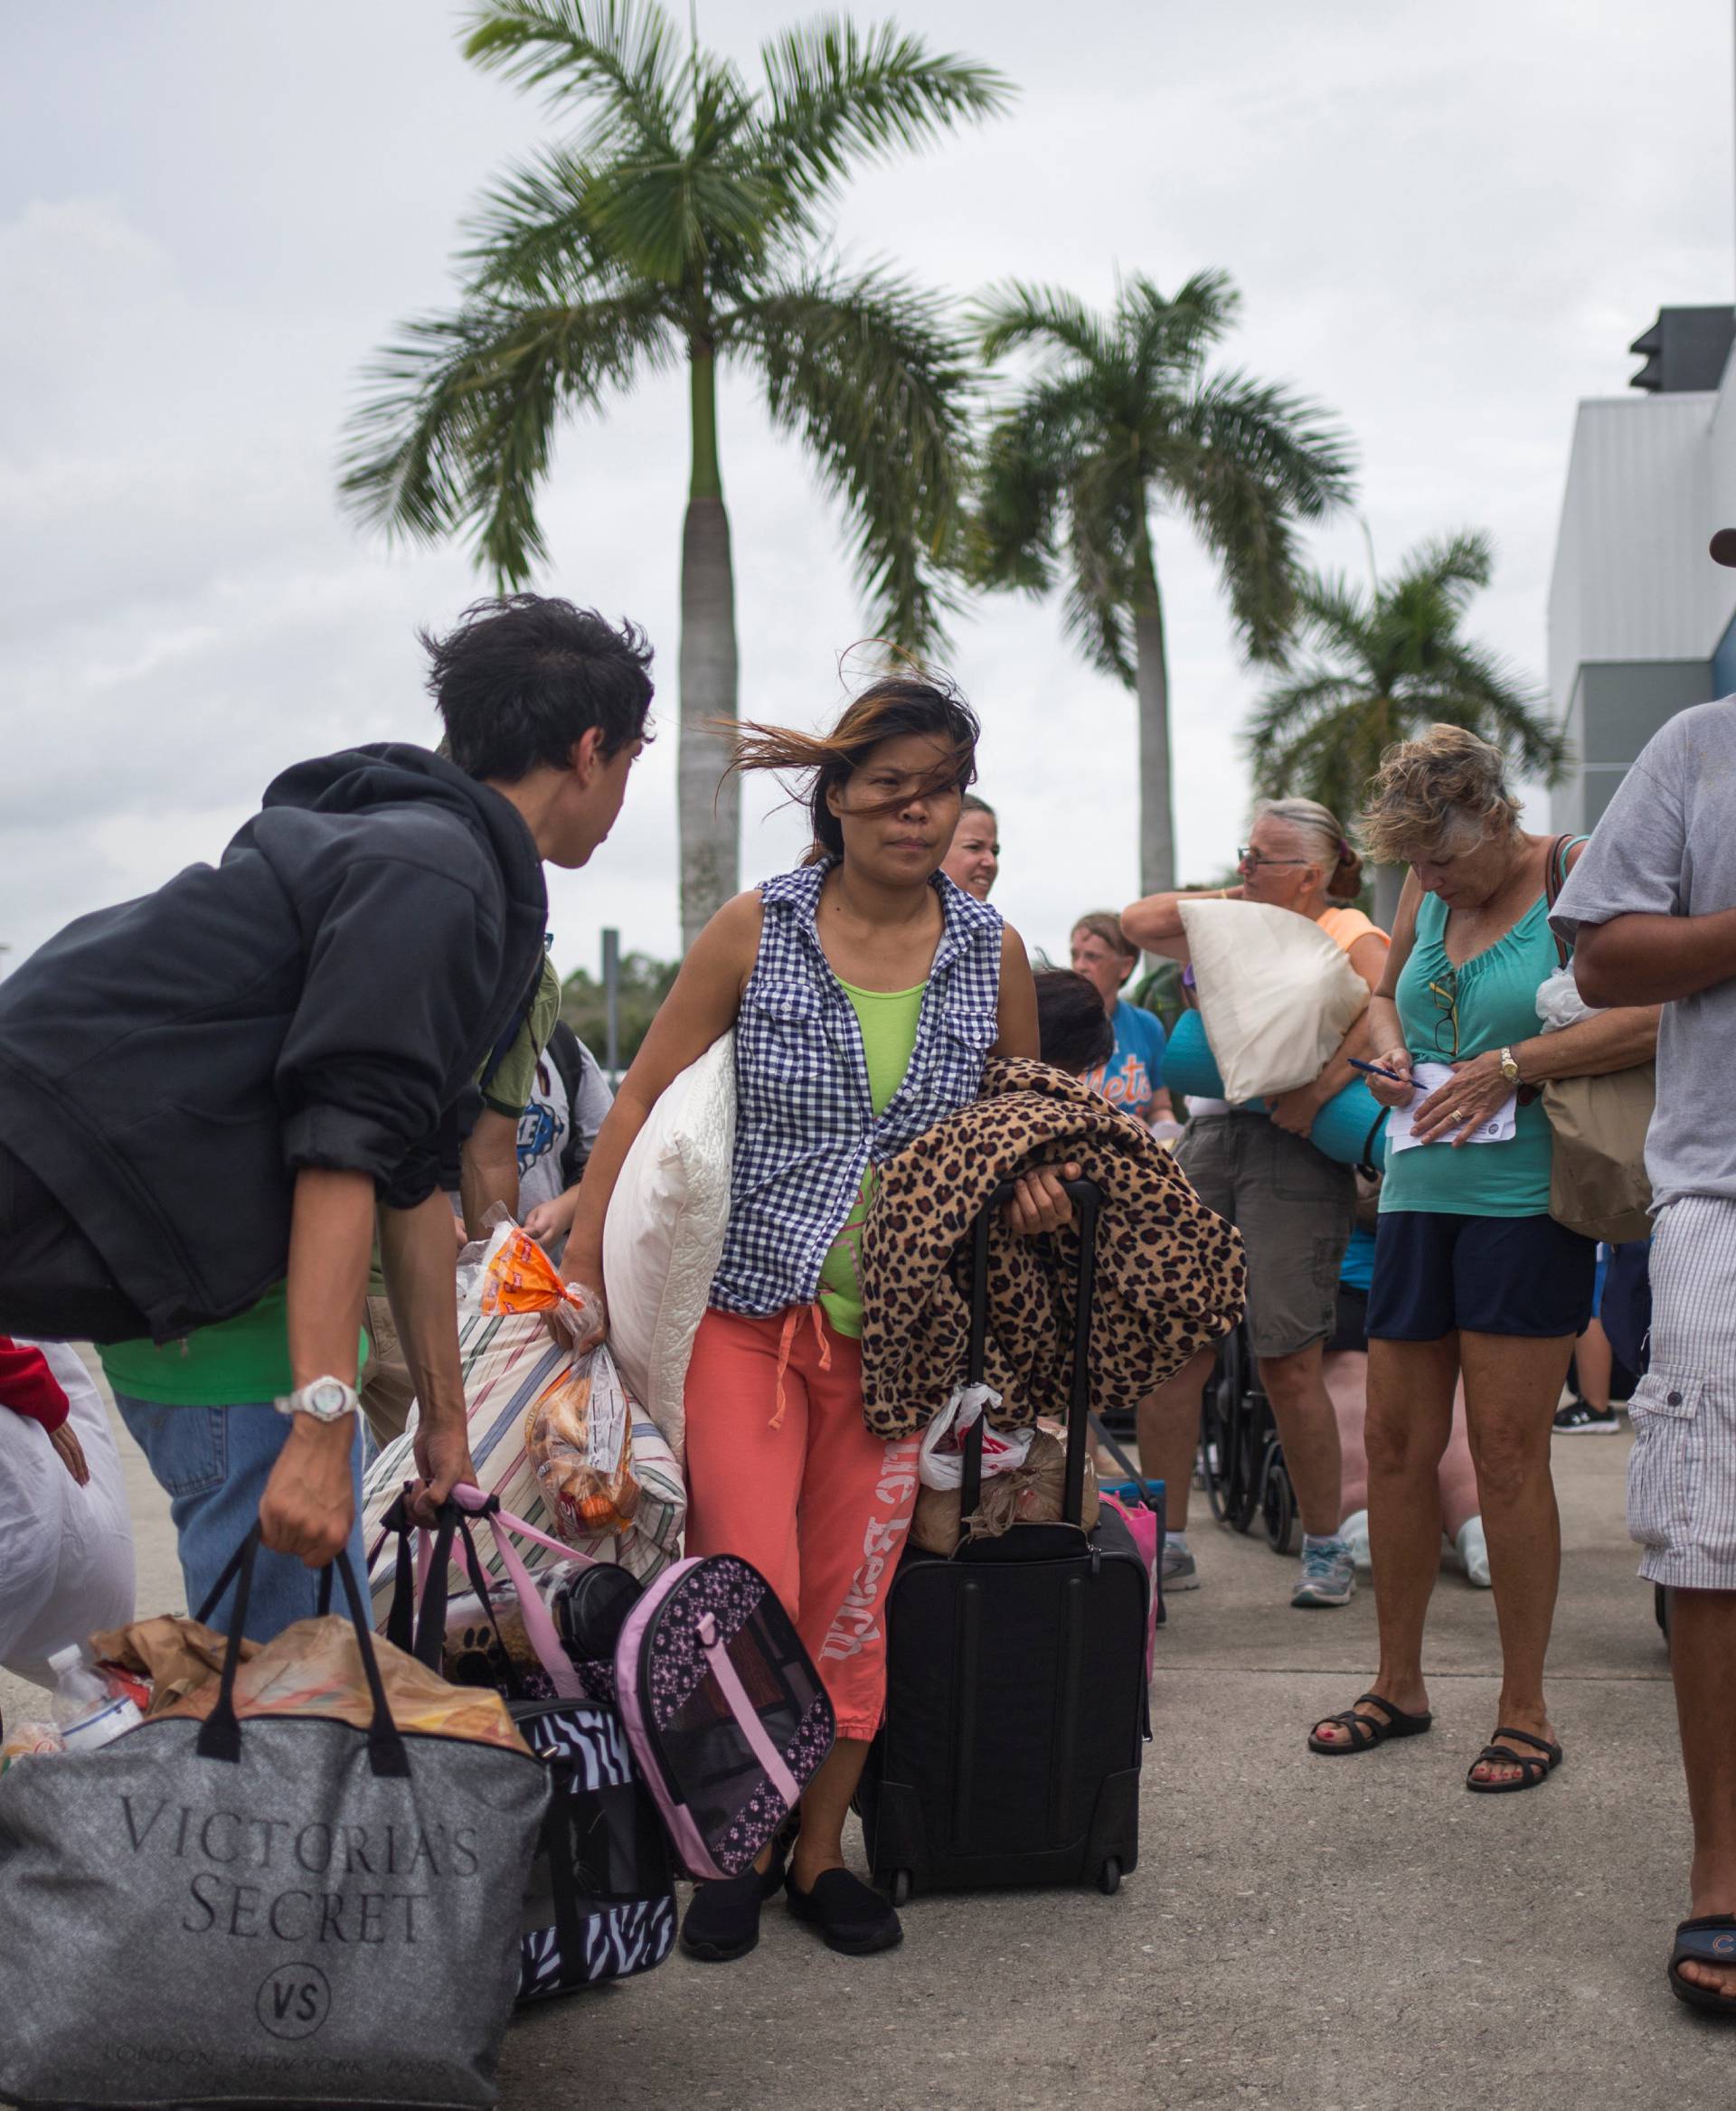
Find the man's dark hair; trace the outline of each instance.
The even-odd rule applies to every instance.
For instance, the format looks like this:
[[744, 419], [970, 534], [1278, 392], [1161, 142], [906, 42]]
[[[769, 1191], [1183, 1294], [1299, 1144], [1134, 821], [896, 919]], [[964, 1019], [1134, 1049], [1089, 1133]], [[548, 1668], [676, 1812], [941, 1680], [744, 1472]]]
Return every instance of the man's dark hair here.
[[1065, 969], [1041, 969], [1035, 975], [1041, 1058], [1046, 1063], [1076, 1076], [1109, 1061], [1115, 1046], [1114, 1028], [1098, 990], [1085, 976]]
[[618, 630], [599, 615], [558, 598], [522, 594], [476, 602], [445, 636], [418, 633], [430, 661], [427, 683], [446, 728], [447, 752], [466, 773], [478, 779], [520, 780], [540, 767], [568, 768], [573, 745], [593, 726], [601, 730], [603, 756], [611, 757], [633, 741], [648, 739], [646, 722], [654, 691], [648, 670], [654, 654], [643, 633], [625, 619]]

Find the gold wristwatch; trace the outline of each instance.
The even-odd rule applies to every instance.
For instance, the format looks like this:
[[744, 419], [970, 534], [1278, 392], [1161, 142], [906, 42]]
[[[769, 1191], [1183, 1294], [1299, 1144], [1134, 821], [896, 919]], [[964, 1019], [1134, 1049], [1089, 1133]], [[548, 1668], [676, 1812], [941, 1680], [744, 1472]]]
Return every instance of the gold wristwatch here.
[[1520, 1067], [1511, 1047], [1504, 1047], [1500, 1052], [1499, 1066], [1504, 1078], [1511, 1086], [1518, 1087], [1523, 1081]]

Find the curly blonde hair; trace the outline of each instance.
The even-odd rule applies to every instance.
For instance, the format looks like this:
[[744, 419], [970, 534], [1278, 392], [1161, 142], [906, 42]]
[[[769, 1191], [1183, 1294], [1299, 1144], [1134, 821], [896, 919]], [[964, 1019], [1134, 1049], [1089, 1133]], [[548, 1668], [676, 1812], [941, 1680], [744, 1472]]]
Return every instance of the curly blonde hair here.
[[1363, 813], [1363, 836], [1371, 855], [1382, 864], [1406, 864], [1429, 854], [1457, 826], [1470, 826], [1484, 834], [1511, 833], [1517, 829], [1520, 806], [1507, 787], [1505, 761], [1498, 749], [1460, 726], [1437, 722], [1417, 740], [1395, 743], [1383, 752]]

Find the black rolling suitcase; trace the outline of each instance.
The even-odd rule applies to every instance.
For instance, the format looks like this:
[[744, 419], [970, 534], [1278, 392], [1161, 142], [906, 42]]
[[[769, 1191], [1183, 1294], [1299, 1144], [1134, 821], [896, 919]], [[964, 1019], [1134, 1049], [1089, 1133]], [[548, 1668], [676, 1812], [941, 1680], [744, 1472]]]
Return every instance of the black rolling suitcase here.
[[[900, 1904], [914, 1890], [1092, 1882], [1109, 1893], [1137, 1864], [1139, 1774], [1149, 1720], [1146, 1670], [1148, 1606], [1147, 1571], [1124, 1522], [1108, 1504], [1089, 1537], [1080, 1528], [1088, 1429], [1090, 1331], [1099, 1192], [1090, 1182], [1071, 1186], [1080, 1216], [1081, 1254], [1069, 1417], [1063, 1515], [1073, 1522], [1014, 1525], [1002, 1538], [964, 1541], [947, 1558], [908, 1550], [888, 1598], [889, 1680], [885, 1721], [870, 1752], [857, 1799], [874, 1880]], [[989, 1212], [975, 1227], [969, 1378], [980, 1381], [984, 1367]], [[967, 1441], [960, 1518], [975, 1511], [980, 1492], [981, 1421]]]

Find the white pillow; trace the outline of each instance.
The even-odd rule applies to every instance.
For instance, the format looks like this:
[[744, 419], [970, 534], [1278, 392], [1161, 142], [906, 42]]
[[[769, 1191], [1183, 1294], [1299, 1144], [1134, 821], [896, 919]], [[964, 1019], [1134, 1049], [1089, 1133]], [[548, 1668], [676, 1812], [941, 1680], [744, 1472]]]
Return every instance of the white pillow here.
[[680, 1458], [684, 1447], [684, 1386], [693, 1340], [721, 1258], [729, 1213], [736, 1113], [733, 1034], [729, 1032], [678, 1076], [659, 1098], [627, 1156], [611, 1196], [604, 1227], [604, 1268], [609, 1309], [609, 1343], [630, 1390]]
[[1203, 1023], [1230, 1103], [1266, 1098], [1316, 1079], [1369, 1001], [1370, 991], [1340, 947], [1309, 917], [1262, 903], [1203, 900], [1179, 904], [1195, 980]]

